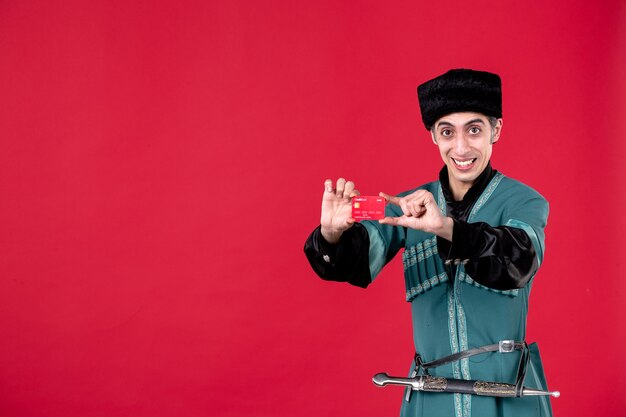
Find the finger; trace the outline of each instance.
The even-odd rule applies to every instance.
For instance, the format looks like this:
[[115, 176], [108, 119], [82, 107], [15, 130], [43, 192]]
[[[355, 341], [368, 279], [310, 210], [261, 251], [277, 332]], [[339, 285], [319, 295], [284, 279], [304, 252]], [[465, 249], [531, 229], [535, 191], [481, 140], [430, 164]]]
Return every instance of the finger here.
[[332, 193], [333, 191], [333, 181], [330, 179], [326, 179], [324, 183], [325, 191], [325, 192]]
[[423, 202], [423, 204], [425, 207], [432, 206], [432, 205], [437, 206], [437, 203], [436, 203], [433, 195], [429, 193], [426, 195], [425, 196]]
[[422, 206], [426, 206], [430, 204], [431, 203], [435, 203], [434, 196], [429, 192], [425, 190], [419, 190], [419, 195], [417, 192], [416, 194], [416, 198], [420, 203]]
[[360, 192], [356, 189], [352, 191], [349, 196], [350, 198], [360, 196]]
[[351, 195], [352, 191], [353, 191], [355, 186], [354, 182], [350, 181], [347, 181], [345, 185], [344, 191], [343, 195], [349, 198]]
[[418, 217], [422, 215], [429, 211], [438, 210], [438, 206], [433, 197], [431, 193], [425, 192], [418, 201], [419, 202], [417, 208], [422, 213], [417, 216]]
[[379, 220], [379, 223], [388, 225], [397, 226], [410, 227], [410, 223], [411, 224], [413, 219], [409, 217], [405, 216], [401, 216], [399, 217], [386, 217], [382, 219]]
[[414, 200], [413, 200], [406, 203], [408, 211], [410, 212], [411, 216], [416, 217], [418, 217], [422, 215], [426, 210], [426, 209], [423, 204]]
[[409, 208], [409, 202], [404, 198], [400, 198], [398, 201], [399, 205], [402, 210], [403, 214], [407, 216], [412, 216], [412, 213]]
[[395, 217], [385, 217], [383, 218], [378, 220], [380, 224], [393, 225], [395, 225], [396, 219]]
[[338, 198], [343, 198], [344, 189], [345, 187], [346, 181], [344, 178], [340, 178], [337, 180], [336, 187], [336, 194]]
[[389, 195], [383, 192], [381, 192], [380, 191], [379, 196], [385, 198], [385, 200], [389, 203], [399, 206], [400, 204], [399, 202], [400, 198], [395, 196]]
[[420, 208], [414, 216], [416, 217], [420, 217], [426, 213], [427, 212], [427, 208], [425, 206], [421, 206]]

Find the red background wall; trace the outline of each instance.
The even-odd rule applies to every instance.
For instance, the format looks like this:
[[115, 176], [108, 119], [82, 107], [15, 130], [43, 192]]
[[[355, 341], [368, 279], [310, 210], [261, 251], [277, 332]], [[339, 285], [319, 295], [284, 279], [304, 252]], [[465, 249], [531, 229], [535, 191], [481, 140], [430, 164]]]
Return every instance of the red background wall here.
[[3, 0], [0, 11], [0, 416], [281, 416], [396, 415], [402, 395], [398, 388], [375, 389], [370, 380], [374, 372], [405, 373], [412, 355], [409, 312], [397, 259], [368, 290], [317, 280], [301, 252], [305, 238], [318, 222], [323, 179], [342, 175], [355, 180], [362, 193], [397, 192], [433, 179], [442, 163], [419, 119], [415, 86], [451, 68], [466, 67], [498, 72], [504, 81], [504, 132], [494, 150], [493, 167], [538, 189], [551, 202], [546, 260], [533, 286], [528, 340], [540, 343], [550, 386], [563, 392], [553, 403], [557, 416], [620, 416], [626, 408], [624, 373], [624, 209], [626, 18], [624, 1], [585, 2], [572, 0], [443, 2], [144, 1], [60, 2]]

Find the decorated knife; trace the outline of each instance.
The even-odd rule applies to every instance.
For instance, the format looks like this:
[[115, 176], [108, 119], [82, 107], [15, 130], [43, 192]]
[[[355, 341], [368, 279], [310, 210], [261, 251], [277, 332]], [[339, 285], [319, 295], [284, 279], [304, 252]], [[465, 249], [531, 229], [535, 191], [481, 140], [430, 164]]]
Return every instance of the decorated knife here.
[[[463, 380], [420, 375], [412, 378], [392, 377], [385, 373], [378, 373], [373, 378], [373, 383], [378, 386], [393, 385], [407, 386], [416, 391], [457, 393], [499, 397], [516, 397], [516, 386], [512, 384], [495, 382], [471, 380]], [[560, 396], [560, 391], [545, 391], [531, 388], [523, 387], [521, 392], [521, 396], [537, 396], [548, 395], [556, 398]]]

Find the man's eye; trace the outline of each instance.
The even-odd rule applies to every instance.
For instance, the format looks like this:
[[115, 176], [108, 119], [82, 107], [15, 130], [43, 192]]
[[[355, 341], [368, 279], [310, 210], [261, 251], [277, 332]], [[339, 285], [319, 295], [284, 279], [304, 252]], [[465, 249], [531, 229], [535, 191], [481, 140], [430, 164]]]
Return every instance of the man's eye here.
[[441, 135], [445, 137], [447, 137], [451, 136], [452, 133], [450, 129], [445, 129], [441, 131]]
[[480, 133], [480, 129], [477, 127], [471, 127], [469, 130], [470, 133], [472, 134], [476, 134]]

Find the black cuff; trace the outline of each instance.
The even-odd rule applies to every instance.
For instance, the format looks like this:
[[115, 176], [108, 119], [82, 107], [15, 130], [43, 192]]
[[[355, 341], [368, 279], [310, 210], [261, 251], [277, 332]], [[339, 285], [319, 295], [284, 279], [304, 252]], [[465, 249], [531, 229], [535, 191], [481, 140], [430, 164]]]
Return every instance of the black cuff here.
[[471, 253], [473, 248], [473, 244], [476, 238], [472, 232], [472, 227], [465, 222], [453, 219], [453, 225], [452, 242], [437, 235], [437, 248], [440, 258], [445, 261], [448, 260], [455, 260], [462, 261], [471, 258]]
[[308, 260], [315, 272], [324, 280], [347, 282], [353, 285], [364, 288], [372, 282], [369, 270], [369, 236], [364, 226], [357, 223], [355, 225], [343, 233], [338, 244], [332, 245], [325, 240], [321, 233], [321, 226], [315, 229], [305, 243], [304, 250]]
[[484, 249], [480, 241], [481, 234], [483, 223], [477, 223], [471, 224], [464, 221], [454, 220], [453, 235], [448, 254], [448, 259], [457, 259], [464, 260], [478, 257]]

